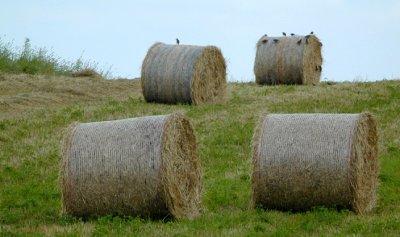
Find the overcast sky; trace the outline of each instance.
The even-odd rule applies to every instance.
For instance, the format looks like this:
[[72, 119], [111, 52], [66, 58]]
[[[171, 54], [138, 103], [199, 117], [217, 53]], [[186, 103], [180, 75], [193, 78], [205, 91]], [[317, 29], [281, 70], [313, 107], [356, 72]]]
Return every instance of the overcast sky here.
[[323, 43], [323, 54], [324, 60], [322, 80], [346, 81], [359, 80], [375, 80], [400, 78], [400, 0], [372, 0], [368, 1], [356, 0], [278, 0], [274, 1], [262, 0], [209, 0], [193, 1], [175, 0], [131, 1], [115, 0], [111, 1], [95, 0], [40, 0], [34, 1], [24, 0], [2, 0], [0, 6], [0, 36], [3, 41], [14, 41], [14, 45], [22, 45], [25, 38], [30, 38], [33, 46], [45, 47], [53, 51], [57, 56], [74, 61], [83, 54], [84, 59], [96, 61], [103, 68], [112, 66], [113, 75], [132, 78], [140, 76], [141, 65], [149, 46], [158, 41], [174, 44], [177, 36], [182, 44], [215, 45], [221, 49], [228, 63], [228, 81], [254, 81], [253, 67], [255, 54], [255, 43], [264, 33], [272, 36], [281, 35], [282, 30], [288, 33], [306, 34], [313, 30]]

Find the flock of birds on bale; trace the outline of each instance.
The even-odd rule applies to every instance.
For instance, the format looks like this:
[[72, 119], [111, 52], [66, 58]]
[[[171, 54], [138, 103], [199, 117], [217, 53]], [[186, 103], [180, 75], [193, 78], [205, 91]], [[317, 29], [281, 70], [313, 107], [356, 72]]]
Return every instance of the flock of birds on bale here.
[[[309, 34], [305, 36], [306, 44], [308, 44], [308, 40], [310, 36], [314, 34], [313, 30], [312, 32], [311, 30], [310, 34]], [[302, 39], [301, 39], [297, 41], [297, 44], [300, 45], [302, 41]], [[262, 42], [263, 43], [267, 43], [268, 41], [267, 39], [263, 39]], [[279, 39], [273, 39], [274, 42], [277, 43], [279, 42]], [[282, 35], [286, 37], [288, 35], [284, 32], [282, 32]], [[295, 36], [295, 34], [293, 33], [290, 34], [291, 36]], [[268, 37], [267, 33], [266, 35], [265, 33], [264, 37]], [[321, 42], [320, 45], [322, 46]]]
[[[310, 34], [309, 34], [305, 36], [306, 44], [308, 44], [308, 38], [315, 33], [312, 31], [311, 30]], [[176, 39], [176, 44], [179, 45], [180, 43], [179, 39], [177, 37]], [[268, 41], [267, 39], [263, 39], [262, 42], [263, 43], [267, 43]], [[300, 45], [302, 41], [302, 40], [301, 38], [298, 42], [297, 40], [297, 44]], [[286, 37], [288, 35], [284, 32], [282, 32], [282, 35]], [[273, 41], [276, 43], [278, 43], [279, 39], [274, 39]], [[290, 34], [291, 36], [295, 36], [295, 34], [293, 33]], [[267, 33], [266, 35], [265, 33], [264, 37], [268, 37]], [[322, 43], [319, 44], [322, 46]]]

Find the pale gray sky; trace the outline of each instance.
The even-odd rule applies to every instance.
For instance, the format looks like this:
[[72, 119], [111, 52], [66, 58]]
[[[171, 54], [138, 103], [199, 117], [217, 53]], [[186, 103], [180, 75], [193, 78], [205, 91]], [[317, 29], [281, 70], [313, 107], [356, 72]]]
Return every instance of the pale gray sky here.
[[289, 33], [306, 34], [313, 30], [324, 44], [323, 49], [324, 61], [322, 79], [339, 81], [350, 80], [375, 80], [400, 78], [400, 0], [372, 0], [368, 1], [356, 0], [278, 0], [274, 1], [260, 0], [209, 0], [195, 1], [173, 0], [165, 1], [159, 0], [147, 1], [143, 0], [133, 1], [115, 0], [111, 1], [97, 0], [40, 0], [34, 1], [24, 0], [2, 0], [0, 11], [0, 35], [3, 40], [9, 41], [14, 40], [14, 45], [22, 45], [25, 37], [30, 38], [33, 45], [50, 49], [61, 58], [76, 60], [83, 52], [83, 58], [98, 62], [103, 67], [112, 66], [113, 75], [132, 78], [139, 77], [141, 64], [149, 47], [155, 42], [175, 43], [175, 37], [179, 38], [182, 44], [215, 45], [221, 49], [228, 63], [228, 81], [254, 81], [253, 67], [255, 54], [255, 44], [259, 37], [266, 33], [271, 36], [280, 35], [282, 31]]

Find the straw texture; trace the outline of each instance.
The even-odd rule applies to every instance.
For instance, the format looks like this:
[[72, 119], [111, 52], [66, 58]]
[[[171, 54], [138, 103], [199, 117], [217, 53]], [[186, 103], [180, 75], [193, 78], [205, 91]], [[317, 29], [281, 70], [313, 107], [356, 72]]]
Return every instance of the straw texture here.
[[153, 116], [112, 121], [75, 124], [70, 127], [64, 143], [63, 159], [61, 170], [61, 181], [63, 212], [68, 215], [79, 216], [97, 216], [110, 214], [157, 217], [162, 217], [170, 215], [177, 218], [192, 218], [199, 215], [201, 186], [201, 172], [197, 146], [193, 128], [190, 122], [185, 116], [178, 114], [163, 116]]
[[226, 67], [225, 60], [221, 52], [217, 47], [211, 46], [204, 46], [206, 47], [187, 45], [169, 45], [161, 43], [155, 43], [148, 51], [142, 65], [141, 77], [141, 81], [144, 98], [149, 102], [176, 103], [190, 103], [195, 105], [209, 103], [217, 103], [223, 101], [225, 96], [226, 82]]
[[321, 47], [322, 45], [319, 40], [315, 35], [309, 35], [305, 36], [275, 37], [262, 36], [257, 43], [257, 48], [254, 67], [254, 71], [257, 84], [264, 84], [273, 85], [276, 84], [312, 84], [314, 85], [319, 83], [322, 69], [322, 62]]
[[284, 210], [306, 210], [316, 206], [348, 208], [358, 213], [365, 213], [374, 207], [376, 200], [376, 191], [378, 183], [377, 138], [376, 122], [370, 113], [366, 113], [360, 114], [271, 114], [264, 116], [256, 129], [253, 139], [253, 166], [252, 175], [253, 205]]

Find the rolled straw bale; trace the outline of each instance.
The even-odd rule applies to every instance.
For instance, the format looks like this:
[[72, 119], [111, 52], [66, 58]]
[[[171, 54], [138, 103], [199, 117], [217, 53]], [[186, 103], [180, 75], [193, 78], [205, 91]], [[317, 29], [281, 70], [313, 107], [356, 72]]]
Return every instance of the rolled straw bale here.
[[76, 124], [71, 126], [65, 140], [61, 173], [62, 202], [64, 214], [85, 217], [111, 214], [152, 217], [158, 218], [169, 215], [178, 218], [192, 218], [199, 215], [201, 184], [201, 171], [197, 144], [193, 128], [187, 117], [178, 114], [163, 116], [153, 116], [112, 121], [85, 123]]
[[254, 206], [259, 206], [270, 209], [294, 210], [304, 210], [319, 206], [346, 208], [350, 209], [357, 213], [364, 213], [372, 209], [376, 202], [376, 191], [378, 183], [377, 140], [377, 129], [375, 119], [368, 113], [360, 114], [269, 114], [263, 117], [257, 128], [253, 138], [252, 200]]
[[321, 49], [322, 45], [319, 39], [314, 35], [300, 36], [283, 37], [273, 37], [263, 36], [257, 43], [257, 48], [254, 67], [254, 71], [257, 84], [267, 84], [271, 85], [276, 84], [319, 84], [322, 67], [322, 60]]
[[155, 43], [148, 51], [142, 65], [141, 76], [141, 82], [144, 98], [149, 102], [176, 103], [190, 103], [195, 105], [207, 103], [217, 103], [222, 101], [225, 95], [226, 79], [226, 67], [225, 60], [221, 52], [217, 47], [211, 46], [204, 46], [206, 47], [187, 45], [169, 45], [161, 43]]

